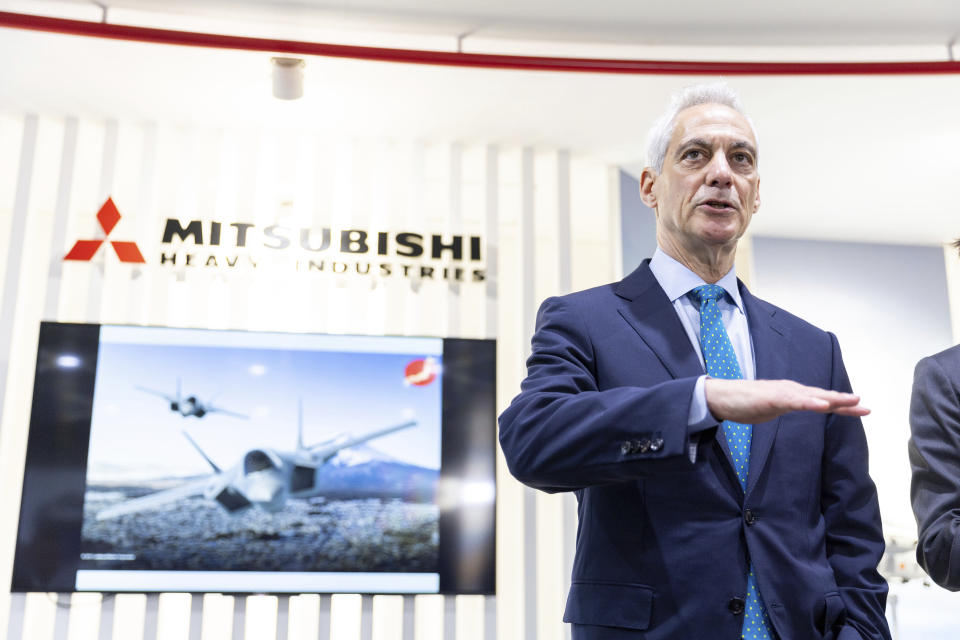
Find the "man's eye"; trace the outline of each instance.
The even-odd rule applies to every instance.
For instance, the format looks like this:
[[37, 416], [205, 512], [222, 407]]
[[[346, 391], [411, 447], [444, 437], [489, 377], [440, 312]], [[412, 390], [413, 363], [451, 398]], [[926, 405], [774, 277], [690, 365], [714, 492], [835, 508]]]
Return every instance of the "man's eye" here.
[[685, 151], [681, 158], [691, 160], [697, 160], [702, 158], [703, 154], [700, 150], [694, 149]]
[[752, 158], [748, 154], [744, 153], [735, 153], [732, 157], [733, 161], [738, 164], [752, 164]]

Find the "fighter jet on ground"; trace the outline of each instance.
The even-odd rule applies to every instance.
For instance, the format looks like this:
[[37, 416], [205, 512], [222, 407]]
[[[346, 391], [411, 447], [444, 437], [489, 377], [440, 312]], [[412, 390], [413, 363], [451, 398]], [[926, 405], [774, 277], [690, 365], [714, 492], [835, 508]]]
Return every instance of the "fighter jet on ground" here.
[[318, 480], [318, 470], [340, 451], [415, 425], [417, 421], [407, 421], [360, 435], [342, 434], [320, 443], [305, 447], [302, 437], [302, 408], [298, 425], [297, 449], [291, 452], [265, 448], [252, 449], [246, 452], [238, 463], [225, 470], [216, 464], [186, 431], [182, 430], [183, 435], [212, 468], [213, 473], [205, 477], [188, 481], [182, 485], [130, 500], [101, 510], [97, 515], [98, 521], [158, 507], [184, 498], [199, 495], [215, 501], [229, 513], [235, 513], [253, 506], [272, 513], [282, 509], [289, 498], [309, 498], [322, 493]]
[[248, 416], [215, 406], [210, 401], [204, 402], [195, 395], [182, 396], [180, 379], [178, 377], [176, 394], [172, 396], [165, 392], [159, 391], [136, 385], [136, 389], [165, 398], [169, 402], [170, 410], [179, 413], [185, 418], [192, 416], [199, 419], [210, 413], [219, 413], [242, 419], [248, 419]]

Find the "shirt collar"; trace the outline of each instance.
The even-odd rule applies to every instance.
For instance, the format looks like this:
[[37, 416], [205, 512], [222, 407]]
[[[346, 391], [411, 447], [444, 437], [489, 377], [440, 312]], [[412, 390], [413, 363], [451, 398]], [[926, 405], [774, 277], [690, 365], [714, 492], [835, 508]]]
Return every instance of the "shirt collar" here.
[[[649, 264], [650, 269], [656, 279], [672, 303], [689, 292], [695, 287], [706, 284], [702, 278], [675, 259], [664, 252], [658, 245]], [[731, 268], [716, 284], [722, 287], [732, 299], [741, 312], [745, 313], [735, 273], [735, 268]]]

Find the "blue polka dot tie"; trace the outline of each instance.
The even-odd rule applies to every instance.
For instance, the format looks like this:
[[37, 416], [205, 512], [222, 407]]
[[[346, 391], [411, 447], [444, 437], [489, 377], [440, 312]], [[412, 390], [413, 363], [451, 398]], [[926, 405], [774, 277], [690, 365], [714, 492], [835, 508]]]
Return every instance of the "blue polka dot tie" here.
[[[729, 337], [723, 323], [717, 301], [726, 292], [719, 285], [703, 285], [692, 289], [700, 303], [700, 336], [702, 352], [708, 375], [715, 378], [728, 379], [742, 379], [742, 373]], [[741, 638], [748, 640], [771, 640], [776, 637], [757, 586], [752, 561], [749, 568], [745, 613]], [[749, 469], [749, 458], [753, 425], [736, 423], [726, 420], [721, 425], [730, 450], [741, 487], [745, 490]]]

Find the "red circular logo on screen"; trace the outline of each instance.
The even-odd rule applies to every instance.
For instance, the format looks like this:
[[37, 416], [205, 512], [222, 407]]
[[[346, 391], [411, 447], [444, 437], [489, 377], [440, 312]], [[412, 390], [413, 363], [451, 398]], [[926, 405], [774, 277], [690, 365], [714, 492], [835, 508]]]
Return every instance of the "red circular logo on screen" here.
[[410, 361], [405, 368], [404, 377], [405, 384], [419, 386], [426, 386], [433, 382], [436, 378], [439, 368], [435, 359], [430, 357]]

